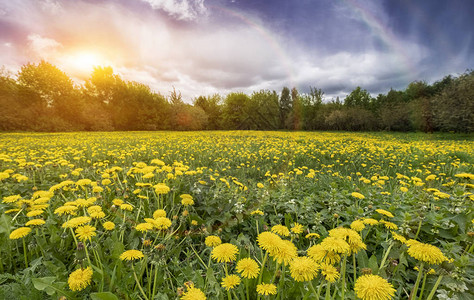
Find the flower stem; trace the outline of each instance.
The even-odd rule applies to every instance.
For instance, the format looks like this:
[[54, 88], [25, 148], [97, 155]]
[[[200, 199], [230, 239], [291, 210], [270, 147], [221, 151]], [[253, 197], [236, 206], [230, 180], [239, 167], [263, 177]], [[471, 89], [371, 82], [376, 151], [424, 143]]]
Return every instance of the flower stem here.
[[381, 262], [379, 269], [379, 274], [380, 272], [385, 266], [384, 267], [385, 262], [387, 259], [391, 249], [392, 248], [394, 243], [392, 242], [389, 246]]
[[262, 262], [261, 271], [260, 276], [259, 274], [258, 283], [256, 284], [260, 284], [262, 280], [262, 278], [264, 271], [265, 266], [268, 254], [268, 252], [266, 252]]
[[425, 287], [426, 280], [428, 273], [425, 273], [423, 280], [423, 281], [420, 294], [418, 298], [419, 299], [421, 300], [422, 298], [422, 297]]
[[344, 299], [345, 291], [345, 278], [346, 268], [347, 254], [345, 254], [344, 257], [341, 269], [342, 278], [341, 281], [341, 289], [342, 291], [341, 295], [341, 299], [345, 300]]
[[26, 245], [25, 240], [26, 239], [22, 238], [23, 245], [24, 255], [25, 264], [25, 268], [28, 268], [27, 254], [26, 249]]
[[420, 215], [420, 220], [418, 226], [417, 231], [414, 238], [416, 240], [420, 232], [422, 223], [423, 220], [421, 216]]
[[250, 281], [247, 277], [246, 282], [246, 299], [249, 300], [249, 287]]
[[357, 277], [356, 262], [355, 252], [353, 255], [353, 272], [354, 284], [355, 284]]
[[410, 296], [411, 296], [410, 299], [412, 300], [416, 300], [416, 296], [418, 288], [421, 278], [423, 270], [424, 264], [423, 262], [422, 262], [419, 268], [419, 272], [416, 280], [415, 285]]
[[142, 288], [137, 277], [135, 269], [133, 264], [132, 263], [132, 267], [135, 280], [140, 291], [146, 300], [148, 300], [148, 298]]
[[331, 283], [329, 282], [327, 282], [326, 291], [325, 300], [330, 300], [331, 298], [330, 291]]
[[432, 289], [426, 300], [431, 300], [433, 297], [443, 277], [443, 275], [440, 275], [437, 280]]
[[317, 300], [319, 297], [319, 296], [314, 287], [312, 281], [309, 281], [309, 283], [310, 287], [314, 294], [318, 296], [318, 297], [318, 298], [316, 298]]

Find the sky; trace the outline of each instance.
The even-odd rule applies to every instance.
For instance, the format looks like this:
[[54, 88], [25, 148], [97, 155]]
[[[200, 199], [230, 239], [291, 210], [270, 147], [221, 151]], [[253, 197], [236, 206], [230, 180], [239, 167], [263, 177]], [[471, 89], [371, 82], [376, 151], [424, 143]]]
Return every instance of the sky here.
[[173, 88], [181, 92], [185, 101], [191, 103], [196, 96], [239, 92], [250, 93], [264, 89], [279, 91], [285, 86], [297, 88], [300, 93], [308, 92], [311, 86], [323, 90], [327, 101], [338, 97], [342, 99], [358, 86], [375, 95], [394, 89], [405, 89], [411, 81], [422, 80], [431, 83], [449, 74], [458, 75], [474, 67], [473, 17], [474, 1], [468, 0], [196, 0], [0, 0], [0, 65], [14, 76], [24, 64], [46, 60], [67, 73], [79, 85], [90, 76], [94, 66], [110, 66], [125, 79], [141, 82], [149, 86], [153, 91], [168, 95]]

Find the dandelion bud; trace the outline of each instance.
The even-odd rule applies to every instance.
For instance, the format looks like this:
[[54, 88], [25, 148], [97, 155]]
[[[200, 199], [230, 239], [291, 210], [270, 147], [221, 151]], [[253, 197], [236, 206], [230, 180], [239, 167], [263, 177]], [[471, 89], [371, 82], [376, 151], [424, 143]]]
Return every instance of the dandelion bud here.
[[365, 275], [371, 275], [372, 273], [372, 269], [370, 268], [362, 268], [362, 274]]
[[164, 244], [159, 244], [155, 246], [155, 249], [159, 251], [162, 251], [166, 249], [164, 248], [166, 248]]
[[78, 263], [82, 263], [82, 261], [86, 259], [85, 247], [83, 243], [82, 242], [78, 242], [76, 253], [76, 260]]

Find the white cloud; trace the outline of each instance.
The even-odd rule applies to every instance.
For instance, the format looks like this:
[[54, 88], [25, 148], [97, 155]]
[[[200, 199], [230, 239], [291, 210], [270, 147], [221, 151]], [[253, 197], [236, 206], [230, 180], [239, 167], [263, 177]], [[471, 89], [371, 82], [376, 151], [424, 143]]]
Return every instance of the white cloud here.
[[57, 1], [51, 0], [44, 0], [39, 2], [42, 10], [47, 13], [56, 14], [60, 13], [62, 10], [61, 4]]
[[53, 58], [57, 53], [58, 49], [62, 47], [61, 43], [60, 43], [53, 39], [49, 38], [43, 37], [37, 34], [30, 34], [27, 38], [30, 50], [33, 55], [38, 58], [42, 59], [46, 59]]
[[171, 16], [175, 17], [179, 20], [183, 20], [188, 21], [194, 20], [200, 16], [206, 14], [207, 10], [204, 4], [204, 0], [141, 0], [148, 3], [149, 3], [153, 9], [162, 10]]
[[[118, 5], [114, 2], [69, 1], [61, 2], [61, 13], [54, 18], [40, 8], [43, 2], [25, 0], [22, 5], [17, 7], [9, 2], [7, 17], [0, 19], [8, 21], [11, 27], [18, 28], [27, 34], [20, 40], [0, 39], [3, 53], [0, 63], [10, 66], [17, 62], [18, 68], [27, 61], [35, 62], [40, 59], [45, 59], [56, 65], [74, 78], [85, 78], [67, 68], [62, 59], [80, 51], [96, 52], [124, 78], [148, 84], [152, 90], [168, 95], [173, 86], [181, 92], [186, 102], [197, 96], [216, 93], [225, 94], [234, 90], [249, 93], [263, 89], [281, 91], [283, 86], [296, 87], [302, 92], [308, 91], [312, 85], [325, 91], [327, 97], [343, 96], [359, 85], [373, 93], [386, 92], [391, 88], [403, 88], [411, 80], [419, 79], [419, 74], [409, 69], [407, 61], [418, 67], [430, 52], [414, 42], [399, 40], [399, 49], [405, 49], [405, 54], [388, 49], [368, 48], [360, 52], [336, 50], [329, 52], [318, 49], [317, 45], [305, 46], [296, 40], [275, 31], [253, 16], [256, 26], [231, 16], [224, 22], [209, 18], [204, 22], [176, 24], [149, 9], [144, 12], [135, 6]], [[156, 9], [162, 9], [182, 20], [196, 18], [205, 11], [204, 1], [169, 1], [147, 0]], [[11, 47], [4, 45], [11, 42]]]

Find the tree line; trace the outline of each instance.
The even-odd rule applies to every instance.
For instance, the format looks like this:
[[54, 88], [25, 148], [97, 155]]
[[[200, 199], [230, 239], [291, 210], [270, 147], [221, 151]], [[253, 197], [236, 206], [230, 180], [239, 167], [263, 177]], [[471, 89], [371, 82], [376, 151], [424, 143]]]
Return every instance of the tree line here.
[[409, 84], [405, 90], [398, 91], [392, 89], [385, 94], [372, 97], [367, 90], [357, 87], [342, 101], [338, 98], [325, 103], [323, 90], [310, 86], [310, 93], [299, 93], [297, 89], [285, 87], [280, 92], [265, 90], [255, 91], [251, 95], [233, 92], [224, 97], [218, 94], [196, 97], [191, 104], [184, 102], [181, 93], [173, 89], [167, 96], [154, 92], [146, 85], [133, 81], [126, 81], [116, 74], [111, 67], [96, 67], [84, 84], [79, 86], [66, 74], [50, 63], [43, 61], [37, 64], [24, 64], [15, 78], [3, 71], [0, 75], [0, 131], [102, 131], [125, 130], [332, 130], [367, 131], [379, 130], [394, 131], [422, 131], [426, 132], [441, 131], [474, 132], [474, 71], [468, 71], [456, 77], [449, 75], [431, 84], [421, 81], [415, 81]]

